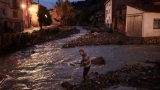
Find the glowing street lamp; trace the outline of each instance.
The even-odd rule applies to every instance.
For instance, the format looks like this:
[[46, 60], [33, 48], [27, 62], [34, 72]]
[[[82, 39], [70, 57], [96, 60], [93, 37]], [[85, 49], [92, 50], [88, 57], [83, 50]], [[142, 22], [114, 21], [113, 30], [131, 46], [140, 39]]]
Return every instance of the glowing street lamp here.
[[21, 6], [22, 9], [25, 9], [26, 8], [26, 4], [22, 3]]
[[45, 14], [45, 17], [48, 18], [47, 14]]

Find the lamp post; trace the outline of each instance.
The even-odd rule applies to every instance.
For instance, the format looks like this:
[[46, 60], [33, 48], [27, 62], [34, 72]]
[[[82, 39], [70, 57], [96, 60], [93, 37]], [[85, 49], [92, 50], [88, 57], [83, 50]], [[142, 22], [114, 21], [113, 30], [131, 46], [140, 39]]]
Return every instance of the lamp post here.
[[23, 28], [25, 28], [25, 19], [24, 14], [26, 7], [27, 7], [25, 3], [22, 3], [21, 5], [22, 11], [23, 23]]
[[[38, 14], [39, 14], [40, 8], [40, 0], [38, 0]], [[39, 22], [40, 30], [42, 30], [42, 24], [43, 23]], [[38, 15], [38, 16], [39, 16], [39, 15]]]
[[21, 6], [22, 9], [24, 10], [26, 8], [26, 4], [22, 3]]

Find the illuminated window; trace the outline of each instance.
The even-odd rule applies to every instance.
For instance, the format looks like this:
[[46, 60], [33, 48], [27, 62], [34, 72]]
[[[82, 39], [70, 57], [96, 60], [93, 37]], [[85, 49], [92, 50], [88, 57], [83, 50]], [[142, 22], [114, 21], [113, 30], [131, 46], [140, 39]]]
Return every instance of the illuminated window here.
[[160, 29], [160, 19], [154, 19], [154, 23], [153, 28], [156, 29]]

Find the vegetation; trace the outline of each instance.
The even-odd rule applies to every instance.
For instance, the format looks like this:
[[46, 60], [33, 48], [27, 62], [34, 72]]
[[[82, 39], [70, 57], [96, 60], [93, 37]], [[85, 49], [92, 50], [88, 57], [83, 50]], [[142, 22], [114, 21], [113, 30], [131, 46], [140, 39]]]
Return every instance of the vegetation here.
[[[96, 22], [97, 24], [97, 20], [95, 19], [97, 19], [95, 15], [96, 15], [96, 13], [100, 11], [104, 12], [105, 8], [104, 10], [104, 6], [105, 0], [87, 0], [85, 1], [81, 1], [72, 3], [76, 9], [76, 11], [79, 11], [77, 12], [76, 13], [75, 18], [77, 22], [77, 23], [81, 25], [82, 24], [95, 24], [92, 22]], [[105, 16], [103, 15], [101, 18], [102, 18]]]
[[40, 5], [39, 8], [38, 15], [38, 19], [41, 31], [42, 29], [43, 24], [44, 26], [51, 25], [52, 21], [51, 16], [49, 12], [49, 10], [47, 10], [47, 8], [43, 6]]
[[64, 0], [58, 0], [55, 7], [57, 15], [61, 18], [58, 18], [61, 20], [58, 20], [62, 23], [60, 24], [66, 25], [71, 24], [72, 19], [74, 12], [74, 8], [72, 4], [67, 0], [63, 1]]

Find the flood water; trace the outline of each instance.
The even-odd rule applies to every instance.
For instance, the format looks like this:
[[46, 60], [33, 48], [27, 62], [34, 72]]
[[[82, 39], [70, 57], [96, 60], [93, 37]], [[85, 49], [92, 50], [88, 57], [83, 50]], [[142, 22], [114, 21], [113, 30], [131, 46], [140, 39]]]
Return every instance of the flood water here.
[[106, 61], [106, 65], [102, 66], [93, 66], [91, 67], [91, 71], [96, 71], [100, 73], [105, 73], [108, 71], [120, 69], [122, 67], [127, 64], [133, 64], [140, 63], [147, 60], [159, 60], [160, 58], [160, 46], [150, 45], [147, 46], [143, 45], [120, 45], [122, 46], [117, 45], [95, 46], [88, 46], [72, 48], [65, 49], [61, 48], [63, 44], [69, 40], [71, 40], [79, 37], [82, 35], [84, 35], [88, 32], [79, 27], [76, 27], [82, 30], [79, 34], [72, 35], [71, 37], [54, 41], [52, 41], [45, 43], [36, 45], [19, 51], [4, 57], [0, 57], [0, 74], [8, 77], [2, 82], [0, 82], [0, 89], [3, 90], [63, 90], [63, 89], [60, 84], [64, 81], [68, 81], [74, 83], [78, 83], [82, 81], [82, 74], [83, 68], [79, 67], [79, 65], [73, 66], [72, 67], [71, 63], [80, 61], [80, 57], [78, 53], [78, 50], [82, 48], [86, 50], [86, 51], [91, 57], [102, 56], [104, 57]]

